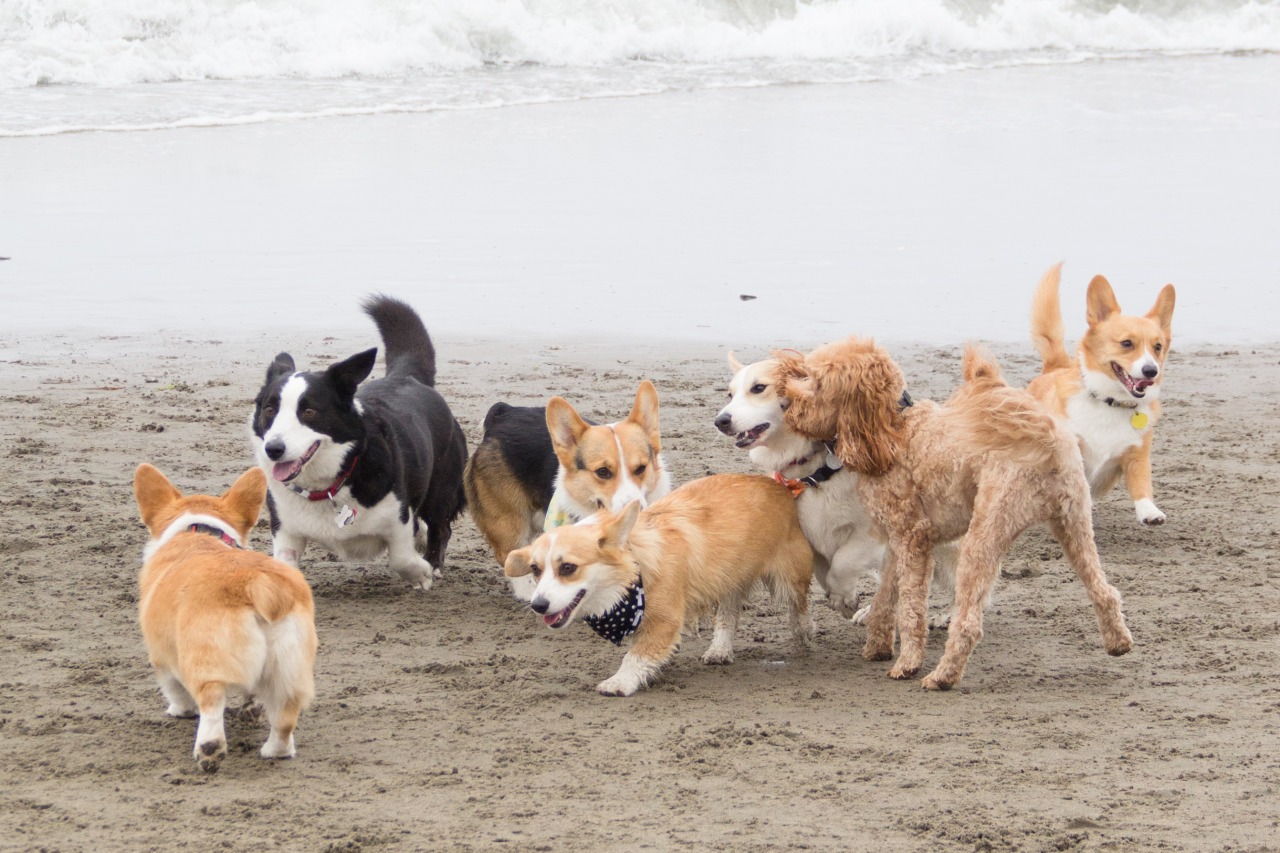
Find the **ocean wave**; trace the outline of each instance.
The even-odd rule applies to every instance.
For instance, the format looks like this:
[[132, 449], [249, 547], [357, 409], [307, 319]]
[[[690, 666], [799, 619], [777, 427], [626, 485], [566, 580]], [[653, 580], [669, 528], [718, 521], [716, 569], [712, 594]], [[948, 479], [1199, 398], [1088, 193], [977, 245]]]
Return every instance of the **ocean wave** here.
[[119, 85], [194, 80], [385, 78], [529, 64], [559, 67], [589, 67], [625, 63], [709, 63], [753, 59], [778, 61], [861, 60], [971, 52], [1023, 52], [1044, 50], [1151, 51], [1280, 50], [1280, 2], [1255, 0], [1151, 0], [1116, 3], [1102, 0], [599, 0], [113, 0], [0, 0], [0, 90], [55, 84]]

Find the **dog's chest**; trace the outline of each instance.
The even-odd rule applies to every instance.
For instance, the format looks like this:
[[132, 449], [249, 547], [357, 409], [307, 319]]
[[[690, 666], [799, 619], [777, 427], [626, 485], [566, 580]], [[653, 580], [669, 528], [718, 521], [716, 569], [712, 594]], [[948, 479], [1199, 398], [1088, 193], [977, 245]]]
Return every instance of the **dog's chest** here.
[[[349, 488], [340, 489], [333, 500], [313, 501], [283, 489], [273, 487], [273, 496], [282, 527], [325, 547], [345, 558], [366, 558], [375, 556], [385, 549], [387, 537], [401, 525], [401, 502], [392, 491], [371, 507], [363, 506], [351, 496]], [[338, 522], [347, 517], [351, 513], [345, 525]]]
[[824, 483], [807, 488], [797, 499], [797, 510], [802, 531], [813, 549], [829, 560], [851, 537], [867, 535], [870, 521], [857, 494], [857, 474], [837, 473]]
[[1146, 429], [1136, 429], [1131, 422], [1135, 409], [1109, 406], [1092, 397], [1086, 390], [1069, 399], [1066, 409], [1069, 423], [1080, 441], [1086, 473], [1091, 484], [1111, 476], [1120, 457], [1129, 449], [1141, 445]]

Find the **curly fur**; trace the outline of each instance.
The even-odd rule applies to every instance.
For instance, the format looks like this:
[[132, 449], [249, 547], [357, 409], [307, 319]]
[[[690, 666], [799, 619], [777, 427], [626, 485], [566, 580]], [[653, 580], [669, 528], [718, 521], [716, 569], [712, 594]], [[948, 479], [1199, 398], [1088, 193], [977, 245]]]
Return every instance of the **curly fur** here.
[[889, 675], [904, 679], [920, 671], [927, 632], [925, 608], [935, 545], [961, 538], [961, 556], [956, 572], [956, 608], [942, 661], [922, 683], [927, 688], [947, 689], [959, 682], [971, 651], [982, 636], [982, 607], [995, 580], [1001, 559], [1017, 536], [1031, 524], [1046, 520], [1090, 595], [1108, 653], [1119, 655], [1131, 650], [1132, 638], [1124, 623], [1119, 593], [1107, 583], [1099, 562], [1091, 524], [1091, 499], [1076, 440], [1068, 428], [1040, 407], [1028, 393], [1007, 386], [996, 363], [971, 346], [963, 360], [964, 384], [944, 407], [928, 401], [902, 408], [903, 377], [897, 365], [870, 339], [854, 338], [820, 347], [807, 356], [778, 352], [781, 393], [791, 400], [785, 416], [790, 428], [815, 440], [835, 441], [837, 456], [860, 473], [859, 493], [870, 516], [886, 538], [889, 550], [884, 579], [871, 608], [864, 657], [883, 660], [892, 656], [895, 623], [901, 638], [899, 658]]

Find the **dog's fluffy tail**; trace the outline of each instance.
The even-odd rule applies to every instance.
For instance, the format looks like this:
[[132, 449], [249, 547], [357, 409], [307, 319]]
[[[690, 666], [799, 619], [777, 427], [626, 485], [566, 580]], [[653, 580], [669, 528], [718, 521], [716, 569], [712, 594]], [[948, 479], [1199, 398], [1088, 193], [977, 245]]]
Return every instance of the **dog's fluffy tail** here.
[[990, 355], [970, 344], [964, 354], [962, 364], [964, 383], [947, 405], [948, 417], [955, 419], [973, 444], [984, 449], [1012, 455], [1030, 464], [1036, 464], [1058, 453], [1058, 437], [1054, 419], [1025, 391], [1008, 386], [1002, 376], [999, 366]]
[[375, 323], [383, 340], [388, 376], [412, 376], [427, 385], [434, 387], [436, 372], [435, 350], [426, 329], [417, 313], [406, 302], [384, 295], [374, 295], [364, 300], [362, 307]]
[[1068, 366], [1070, 362], [1070, 356], [1065, 346], [1065, 333], [1060, 309], [1059, 290], [1061, 261], [1048, 270], [1041, 279], [1033, 298], [1031, 312], [1031, 323], [1032, 341], [1042, 359], [1042, 374]]

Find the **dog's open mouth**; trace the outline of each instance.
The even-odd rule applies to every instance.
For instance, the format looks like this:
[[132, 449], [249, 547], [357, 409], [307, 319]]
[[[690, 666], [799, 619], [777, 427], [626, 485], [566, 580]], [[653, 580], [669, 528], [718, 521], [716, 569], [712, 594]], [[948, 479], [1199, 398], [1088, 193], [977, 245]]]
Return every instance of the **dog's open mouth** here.
[[291, 461], [277, 462], [273, 467], [273, 475], [276, 480], [282, 482], [290, 481], [300, 474], [301, 470], [319, 448], [321, 442], [317, 440], [300, 458]]
[[1112, 362], [1111, 367], [1116, 378], [1122, 383], [1132, 396], [1138, 398], [1142, 398], [1149, 387], [1154, 384], [1154, 381], [1146, 378], [1140, 379], [1135, 379], [1129, 376], [1126, 370], [1121, 367], [1118, 363]]
[[551, 628], [557, 628], [562, 627], [568, 622], [577, 606], [581, 602], [585, 595], [587, 590], [583, 589], [577, 595], [571, 603], [565, 608], [553, 614], [547, 614], [543, 617], [546, 625]]
[[747, 449], [756, 443], [759, 439], [769, 428], [772, 425], [767, 422], [758, 425], [745, 432], [738, 433], [735, 440], [735, 446], [740, 449]]

